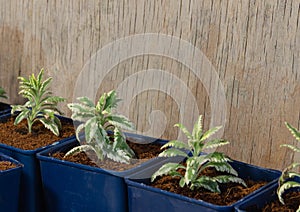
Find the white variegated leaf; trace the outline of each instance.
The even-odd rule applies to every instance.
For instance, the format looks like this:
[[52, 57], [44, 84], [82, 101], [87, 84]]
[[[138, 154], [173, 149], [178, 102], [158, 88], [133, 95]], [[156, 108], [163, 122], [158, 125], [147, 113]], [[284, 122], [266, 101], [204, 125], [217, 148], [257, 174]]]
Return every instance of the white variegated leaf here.
[[97, 130], [99, 130], [98, 127], [97, 119], [98, 118], [94, 117], [90, 119], [85, 123], [85, 136], [87, 143], [91, 142], [92, 138], [93, 140], [96, 133]]
[[220, 183], [228, 183], [230, 182], [242, 184], [243, 186], [247, 187], [247, 186], [244, 180], [238, 177], [227, 175], [220, 175], [215, 177], [214, 176], [214, 180]]
[[284, 192], [292, 188], [298, 188], [300, 187], [300, 183], [293, 181], [288, 181], [286, 182], [279, 187], [277, 191], [277, 195], [281, 203], [284, 204], [283, 195]]
[[212, 128], [205, 132], [201, 138], [201, 140], [205, 140], [212, 136], [213, 135], [220, 129], [223, 127], [220, 126]]
[[88, 145], [79, 145], [81, 146], [77, 146], [68, 151], [65, 155], [64, 158], [70, 155], [73, 155], [77, 153], [86, 151], [91, 150], [95, 151], [96, 152], [92, 146]]
[[219, 193], [221, 192], [219, 188], [219, 186], [217, 182], [213, 180], [213, 178], [206, 176], [201, 176], [191, 184], [191, 187], [202, 187], [210, 191], [215, 193]]
[[175, 171], [180, 168], [186, 169], [185, 168], [183, 165], [176, 163], [167, 163], [162, 166], [152, 175], [151, 179], [152, 183], [158, 176], [166, 175], [170, 173], [171, 172]]
[[220, 139], [214, 139], [212, 140], [211, 140], [205, 143], [202, 149], [204, 150], [208, 149], [215, 148], [225, 145], [229, 144], [229, 141]]
[[177, 124], [176, 124], [173, 126], [179, 127], [181, 131], [185, 134], [188, 139], [193, 139], [193, 136], [192, 135], [185, 126], [179, 123]]
[[168, 142], [161, 147], [161, 149], [168, 148], [168, 147], [172, 147], [176, 148], [181, 149], [189, 150], [189, 148], [188, 144], [185, 143], [181, 141], [176, 140], [172, 140]]
[[162, 157], [172, 157], [179, 156], [188, 157], [187, 153], [184, 152], [180, 150], [172, 148], [168, 149], [167, 149], [162, 152], [157, 156]]
[[286, 125], [289, 130], [296, 139], [296, 140], [300, 141], [300, 132], [295, 128], [291, 125], [289, 123], [285, 122]]
[[286, 147], [294, 151], [295, 152], [300, 152], [300, 148], [297, 147], [289, 144], [283, 144], [279, 146], [284, 147]]
[[59, 129], [55, 122], [50, 119], [40, 118], [42, 119], [39, 119], [47, 129], [48, 129], [54, 134], [57, 136], [59, 136]]
[[19, 113], [17, 117], [15, 119], [14, 123], [15, 125], [19, 124], [22, 120], [27, 118], [30, 112], [29, 110], [23, 110], [23, 111]]

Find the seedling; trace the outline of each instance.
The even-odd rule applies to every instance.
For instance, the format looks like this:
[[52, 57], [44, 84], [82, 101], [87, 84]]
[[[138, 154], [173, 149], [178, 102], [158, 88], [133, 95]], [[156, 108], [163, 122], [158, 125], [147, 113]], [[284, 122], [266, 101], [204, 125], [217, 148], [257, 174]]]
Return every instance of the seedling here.
[[[300, 183], [293, 180], [296, 177], [300, 177], [300, 173], [293, 171], [294, 170], [298, 167], [300, 166], [300, 163], [295, 162], [293, 163], [283, 170], [278, 183], [279, 184], [277, 192], [278, 198], [281, 203], [284, 204], [283, 193], [287, 190], [291, 188], [298, 188], [300, 187]], [[296, 139], [296, 141], [300, 142], [300, 132], [295, 128], [288, 123], [286, 122], [285, 124], [291, 133]], [[281, 147], [286, 147], [294, 151], [299, 153], [300, 152], [300, 148], [296, 146], [288, 144], [282, 144]], [[300, 212], [300, 205], [297, 211], [298, 212]]]
[[[90, 150], [94, 151], [99, 159], [102, 160], [106, 157], [118, 162], [129, 163], [130, 158], [134, 157], [135, 155], [131, 148], [127, 145], [125, 137], [121, 130], [122, 129], [133, 130], [133, 125], [125, 116], [114, 114], [113, 109], [117, 108], [117, 103], [121, 100], [117, 98], [115, 91], [111, 91], [102, 95], [96, 105], [88, 97], [79, 97], [78, 99], [81, 103], [72, 103], [68, 105], [72, 112], [72, 119], [80, 122], [80, 123], [76, 130], [76, 136], [79, 141], [80, 139], [80, 132], [84, 129], [85, 140], [86, 144], [75, 147], [66, 153], [65, 157], [78, 152]], [[109, 135], [108, 131], [112, 132], [112, 135]]]
[[[228, 162], [232, 161], [224, 154], [217, 152], [206, 154], [201, 154], [204, 150], [217, 147], [228, 144], [228, 141], [220, 139], [214, 139], [207, 141], [207, 139], [217, 132], [222, 127], [216, 127], [204, 132], [202, 128], [202, 116], [200, 116], [193, 129], [192, 133], [189, 132], [186, 127], [181, 124], [176, 124], [175, 126], [180, 128], [188, 139], [187, 143], [177, 140], [171, 140], [161, 148], [168, 148], [158, 155], [162, 157], [184, 156], [186, 159], [185, 165], [178, 163], [169, 163], [165, 164], [157, 171], [152, 176], [151, 181], [154, 181], [158, 176], [167, 175], [174, 177], [180, 177], [179, 185], [183, 187], [188, 185], [191, 190], [202, 187], [210, 191], [220, 193], [219, 183], [224, 183], [233, 182], [242, 184], [246, 187], [245, 181], [238, 177], [238, 174]], [[211, 177], [200, 174], [208, 167], [214, 168], [218, 171], [224, 173], [229, 173]], [[183, 176], [178, 170], [181, 169], [185, 170], [185, 174]], [[190, 151], [190, 155], [186, 153]]]
[[22, 120], [27, 119], [28, 128], [28, 132], [32, 134], [32, 127], [35, 122], [39, 121], [48, 129], [57, 136], [59, 136], [59, 131], [61, 128], [61, 123], [58, 117], [55, 116], [55, 114], [61, 114], [57, 107], [57, 104], [65, 100], [64, 98], [57, 96], [52, 96], [52, 92], [49, 90], [49, 86], [53, 78], [48, 78], [44, 81], [42, 81], [44, 69], [41, 70], [37, 77], [33, 74], [27, 79], [23, 77], [17, 77], [20, 81], [20, 94], [29, 100], [23, 105], [13, 105], [11, 113], [19, 112], [14, 122], [15, 125], [19, 124]]
[[7, 96], [5, 91], [1, 86], [0, 89], [0, 98], [4, 98], [7, 99]]

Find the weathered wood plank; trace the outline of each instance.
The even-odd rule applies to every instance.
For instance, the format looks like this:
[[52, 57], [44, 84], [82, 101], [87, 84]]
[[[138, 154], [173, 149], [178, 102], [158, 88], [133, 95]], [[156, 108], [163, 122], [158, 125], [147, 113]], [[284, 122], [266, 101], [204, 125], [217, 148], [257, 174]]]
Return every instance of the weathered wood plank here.
[[[162, 137], [171, 139], [177, 137], [178, 131], [172, 126], [181, 120], [182, 108], [186, 108], [189, 120], [194, 120], [198, 117], [197, 110], [205, 116], [205, 125], [209, 127], [210, 119], [213, 117], [209, 93], [203, 79], [199, 79], [196, 72], [205, 71], [205, 63], [199, 58], [203, 63], [203, 70], [192, 70], [180, 61], [164, 56], [152, 54], [138, 55], [126, 58], [109, 69], [100, 62], [101, 58], [91, 59], [96, 56], [101, 57], [99, 51], [107, 45], [125, 37], [143, 33], [160, 33], [174, 36], [190, 43], [204, 54], [213, 66], [226, 94], [226, 123], [223, 136], [231, 141], [230, 145], [221, 149], [234, 158], [255, 164], [275, 168], [281, 168], [300, 157], [278, 146], [282, 143], [291, 143], [295, 142], [283, 124], [286, 120], [300, 129], [300, 85], [299, 81], [300, 55], [300, 31], [299, 27], [300, 11], [300, 0], [275, 1], [269, 0], [222, 1], [204, 0], [179, 1], [169, 0], [160, 1], [132, 0], [103, 0], [99, 2], [86, 0], [68, 1], [56, 0], [52, 1], [40, 0], [21, 1], [15, 0], [0, 0], [0, 66], [1, 70], [0, 85], [6, 89], [10, 97], [9, 102], [18, 103], [23, 101], [18, 95], [17, 76], [26, 76], [33, 72], [37, 73], [41, 67], [47, 68], [49, 76], [53, 76], [53, 89], [55, 94], [66, 97], [68, 102], [72, 101], [77, 85], [79, 91], [86, 91], [90, 85], [95, 87], [90, 94], [99, 96], [102, 92], [118, 88], [122, 83], [131, 82], [122, 93], [126, 101], [136, 93], [130, 104], [129, 111], [125, 111], [135, 123], [139, 131], [147, 132], [151, 127], [149, 117], [153, 110], [163, 111], [167, 122], [160, 124], [154, 122], [154, 127], [166, 128]], [[83, 69], [91, 73], [86, 84], [75, 84]], [[140, 74], [146, 70], [162, 70], [162, 74], [145, 76]], [[118, 56], [112, 51], [103, 56], [108, 58], [107, 65]], [[132, 53], [132, 44], [116, 52]], [[130, 81], [134, 75], [144, 76], [134, 83]], [[136, 91], [144, 86], [150, 88], [140, 93]], [[62, 107], [66, 114], [70, 114], [65, 103]], [[190, 93], [195, 99], [195, 103], [188, 99]], [[195, 49], [185, 54], [197, 54]], [[208, 89], [212, 89], [214, 79], [212, 79]], [[149, 89], [157, 84], [158, 89]], [[170, 48], [163, 45], [167, 53]], [[208, 79], [214, 75], [207, 74]]]

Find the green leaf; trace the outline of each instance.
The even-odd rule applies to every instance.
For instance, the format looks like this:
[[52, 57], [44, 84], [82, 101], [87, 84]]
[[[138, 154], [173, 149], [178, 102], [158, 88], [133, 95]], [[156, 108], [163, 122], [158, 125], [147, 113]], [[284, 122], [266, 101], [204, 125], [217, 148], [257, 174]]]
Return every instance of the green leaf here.
[[103, 110], [111, 109], [116, 108], [117, 104], [117, 103], [121, 100], [117, 99], [116, 91], [112, 90], [113, 91], [108, 92], [106, 98], [105, 104]]
[[190, 160], [195, 160], [197, 164], [199, 167], [200, 170], [200, 166], [204, 166], [202, 165], [206, 163], [210, 160], [204, 155], [198, 155], [200, 156], [196, 156], [190, 157]]
[[85, 106], [87, 106], [89, 108], [95, 108], [95, 105], [93, 101], [87, 97], [78, 97], [77, 99]]
[[201, 138], [201, 140], [205, 140], [212, 136], [214, 134], [221, 128], [223, 127], [220, 126], [212, 128], [205, 132]]
[[77, 121], [81, 122], [85, 122], [91, 118], [95, 117], [93, 116], [95, 115], [87, 114], [74, 113], [71, 115], [71, 119]]
[[[42, 79], [44, 72], [44, 68], [42, 68], [39, 73], [37, 77], [37, 82], [39, 82], [39, 84], [42, 80]], [[32, 78], [35, 79], [34, 73], [33, 75], [32, 73]]]
[[151, 182], [152, 182], [159, 176], [166, 175], [170, 173], [171, 172], [173, 172], [180, 168], [186, 169], [185, 168], [183, 165], [176, 163], [167, 163], [160, 167], [160, 169], [155, 172], [152, 176], [151, 178]]
[[95, 151], [93, 147], [89, 145], [79, 145], [81, 146], [77, 146], [73, 148], [66, 153], [64, 157], [65, 158], [68, 156], [73, 155], [77, 153], [86, 151], [91, 150]]
[[80, 139], [79, 135], [82, 130], [83, 132], [83, 130], [85, 127], [85, 123], [81, 123], [83, 124], [79, 124], [76, 129], [76, 137], [79, 142], [80, 140]]
[[15, 114], [15, 112], [24, 110], [26, 107], [25, 108], [21, 105], [11, 105], [12, 109], [11, 110], [11, 114]]
[[49, 96], [45, 102], [54, 103], [52, 104], [56, 105], [56, 103], [62, 102], [66, 101], [64, 100], [66, 99], [58, 96]]
[[[95, 139], [97, 146], [98, 144], [101, 148], [102, 146], [102, 145], [106, 143], [107, 144], [110, 146], [111, 146], [111, 142], [112, 143], [108, 134], [107, 135], [107, 131], [104, 129], [103, 129], [101, 125], [98, 125], [98, 130], [96, 131], [94, 139]], [[103, 151], [105, 152], [104, 149]]]
[[15, 118], [14, 125], [15, 125], [19, 124], [22, 120], [27, 118], [30, 112], [29, 110], [23, 110], [23, 111], [19, 113], [17, 117]]
[[[68, 107], [72, 112], [72, 116], [76, 116], [75, 115], [81, 118], [81, 115], [84, 119], [86, 116], [90, 117], [94, 117], [95, 115], [95, 109], [78, 103], [71, 103], [67, 105]], [[80, 121], [82, 120], [77, 120]]]
[[57, 127], [58, 127], [59, 131], [62, 129], [62, 125], [60, 119], [58, 117], [54, 116], [53, 119], [54, 122]]
[[200, 115], [197, 122], [196, 123], [193, 128], [192, 135], [193, 138], [197, 140], [199, 140], [201, 138], [202, 132], [202, 115]]
[[106, 156], [111, 159], [117, 162], [129, 164], [130, 158], [131, 158], [126, 152], [121, 149], [119, 149], [115, 151], [107, 151], [107, 152]]
[[181, 141], [176, 140], [172, 140], [168, 142], [161, 147], [161, 149], [166, 149], [164, 148], [172, 147], [176, 148], [181, 149], [189, 150], [189, 148], [188, 144], [185, 143]]
[[117, 127], [121, 128], [122, 129], [133, 130], [134, 128], [132, 122], [129, 121], [125, 116], [119, 115], [114, 115], [112, 114], [106, 117], [109, 123], [114, 126]]
[[50, 78], [48, 78], [43, 82], [40, 81], [42, 80], [37, 81], [36, 89], [40, 94], [40, 96], [43, 96], [48, 91], [47, 89], [49, 85], [52, 81], [52, 80], [51, 76]]
[[300, 166], [300, 163], [293, 163], [291, 164], [283, 170], [281, 176], [279, 178], [279, 184], [283, 184], [286, 180], [287, 179], [291, 178], [297, 175], [297, 173], [294, 174], [296, 175], [292, 174], [295, 173], [290, 171]]
[[53, 119], [40, 118], [39, 121], [42, 122], [45, 127], [51, 131], [51, 132], [57, 136], [59, 136], [59, 128], [56, 124]]
[[278, 198], [283, 205], [284, 203], [283, 196], [282, 196], [285, 191], [291, 188], [295, 188], [300, 187], [300, 183], [293, 181], [287, 181], [278, 188], [277, 193]]
[[162, 152], [157, 156], [160, 157], [172, 157], [179, 156], [188, 157], [187, 153], [186, 153], [183, 151], [177, 149], [171, 148], [169, 149], [167, 149]]
[[179, 127], [181, 131], [185, 134], [188, 139], [193, 139], [192, 135], [190, 133], [184, 125], [178, 123], [178, 124], [173, 125], [176, 127]]
[[[92, 144], [87, 144], [93, 147], [98, 159], [101, 160], [103, 160], [104, 156], [104, 152], [108, 152], [108, 151], [107, 149], [103, 147], [103, 145], [99, 145], [95, 144], [91, 145]], [[101, 143], [103, 144], [105, 142]]]
[[213, 178], [206, 176], [201, 176], [198, 178], [192, 183], [191, 187], [202, 187], [210, 191], [215, 193], [219, 193], [221, 192], [219, 188], [218, 184]]
[[285, 147], [289, 148], [294, 151], [296, 152], [300, 152], [300, 148], [297, 147], [292, 145], [287, 144], [283, 144], [279, 146], [281, 147]]
[[211, 161], [214, 162], [229, 162], [231, 161], [224, 153], [216, 152], [212, 152], [214, 153], [210, 153], [206, 155], [205, 154], [205, 158], [206, 158]]
[[99, 99], [96, 105], [96, 111], [103, 113], [103, 111], [106, 109], [104, 108], [105, 106], [107, 95], [106, 93], [103, 93]]
[[214, 168], [218, 171], [222, 172], [226, 172], [235, 176], [239, 175], [238, 174], [232, 167], [229, 163], [225, 162], [211, 162], [211, 161], [207, 163], [200, 168], [200, 172], [204, 170], [206, 168], [210, 167]]
[[169, 174], [170, 176], [175, 177], [183, 178], [183, 180], [184, 180], [183, 176], [177, 171], [173, 170], [174, 171], [170, 171]]
[[221, 146], [229, 144], [229, 141], [224, 140], [220, 139], [215, 139], [211, 140], [205, 143], [203, 147], [203, 150], [212, 148], [216, 148]]
[[192, 151], [193, 156], [198, 156], [202, 152], [204, 144], [201, 140], [190, 140], [189, 143], [189, 145]]
[[185, 183], [185, 179], [182, 177], [179, 182], [180, 187], [184, 187]]
[[247, 186], [244, 180], [238, 177], [227, 175], [221, 175], [214, 177], [214, 181], [215, 180], [220, 183], [228, 183], [230, 182], [242, 184], [243, 186], [247, 187]]
[[296, 139], [296, 140], [300, 141], [300, 132], [295, 128], [291, 125], [289, 123], [285, 122], [286, 125], [289, 130]]
[[[135, 156], [134, 151], [130, 148], [126, 142], [125, 136], [123, 134], [118, 128], [115, 128], [114, 131], [114, 135], [113, 150], [120, 151], [118, 150], [123, 150], [119, 152], [123, 155], [124, 154], [128, 156], [131, 158]], [[128, 158], [127, 156], [126, 158]]]
[[98, 127], [97, 119], [98, 118], [94, 117], [90, 119], [85, 123], [85, 135], [87, 143], [90, 143], [91, 141], [95, 136], [97, 130], [99, 130]]
[[191, 183], [189, 182], [194, 182], [198, 176], [198, 170], [200, 167], [200, 165], [197, 160], [196, 161], [194, 157], [193, 157], [186, 159], [186, 170], [184, 178], [185, 179], [185, 183], [188, 185]]
[[296, 172], [290, 172], [286, 173], [286, 179], [295, 178], [296, 177], [300, 177], [300, 174]]

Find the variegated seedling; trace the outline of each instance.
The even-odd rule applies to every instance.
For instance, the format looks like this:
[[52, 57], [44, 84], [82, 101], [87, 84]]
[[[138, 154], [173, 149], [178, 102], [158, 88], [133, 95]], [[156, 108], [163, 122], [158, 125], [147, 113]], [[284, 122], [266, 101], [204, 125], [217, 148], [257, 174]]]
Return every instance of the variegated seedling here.
[[[177, 140], [171, 140], [161, 148], [168, 148], [158, 155], [162, 157], [184, 156], [186, 159], [185, 163], [168, 163], [164, 165], [152, 175], [151, 181], [154, 181], [158, 176], [167, 175], [175, 177], [180, 177], [179, 185], [182, 187], [187, 186], [192, 190], [196, 188], [202, 187], [210, 191], [220, 193], [219, 183], [225, 183], [232, 182], [239, 183], [246, 186], [245, 181], [238, 177], [238, 174], [229, 163], [231, 160], [224, 154], [219, 152], [215, 152], [207, 154], [202, 154], [204, 150], [218, 147], [229, 143], [228, 141], [221, 139], [215, 139], [209, 140], [207, 139], [217, 132], [222, 127], [215, 127], [203, 133], [202, 122], [202, 117], [201, 115], [193, 128], [192, 134], [189, 132], [186, 127], [181, 124], [176, 124], [175, 126], [180, 128], [188, 139], [187, 143]], [[215, 168], [220, 173], [226, 173], [215, 176], [208, 176], [201, 174], [208, 167]], [[184, 175], [179, 172], [179, 168], [185, 170]], [[186, 152], [190, 151], [190, 155]]]
[[37, 77], [33, 74], [27, 79], [23, 77], [19, 77], [20, 83], [20, 89], [19, 94], [29, 100], [23, 105], [12, 105], [11, 113], [19, 112], [14, 122], [15, 125], [19, 124], [22, 120], [27, 119], [28, 128], [28, 132], [32, 134], [32, 127], [35, 122], [39, 121], [48, 129], [57, 136], [59, 136], [59, 132], [61, 128], [61, 123], [58, 117], [55, 116], [55, 114], [61, 114], [58, 108], [58, 103], [64, 101], [65, 99], [61, 97], [57, 96], [53, 96], [51, 91], [49, 90], [49, 86], [53, 78], [50, 77], [43, 81], [44, 68], [43, 70], [42, 68]]
[[[130, 158], [134, 157], [135, 155], [133, 151], [126, 142], [126, 139], [121, 129], [133, 130], [133, 124], [124, 116], [113, 113], [113, 109], [117, 108], [117, 103], [121, 100], [117, 98], [116, 92], [114, 90], [102, 95], [96, 105], [87, 97], [80, 97], [77, 99], [81, 102], [68, 104], [68, 106], [72, 112], [72, 119], [80, 122], [80, 123], [76, 130], [77, 139], [80, 140], [80, 132], [84, 130], [85, 140], [85, 144], [75, 147], [66, 153], [65, 157], [71, 154], [83, 151], [90, 150], [94, 151], [99, 159], [102, 160], [106, 157], [118, 162], [129, 163]], [[113, 132], [111, 136], [107, 133], [110, 131]]]
[[[300, 173], [294, 171], [296, 168], [300, 166], [300, 162], [293, 162], [293, 163], [283, 170], [278, 182], [279, 187], [278, 185], [277, 194], [278, 198], [283, 205], [284, 203], [285, 205], [283, 196], [284, 192], [292, 188], [300, 188], [300, 183], [294, 180], [297, 176], [299, 180], [300, 178]], [[285, 122], [285, 124], [288, 129], [291, 133], [296, 139], [297, 142], [300, 142], [300, 132], [295, 128], [291, 125], [289, 123]], [[298, 153], [300, 152], [300, 148], [295, 145], [287, 144], [282, 144], [281, 147], [286, 147]], [[300, 205], [297, 211], [298, 212], [300, 212]]]

